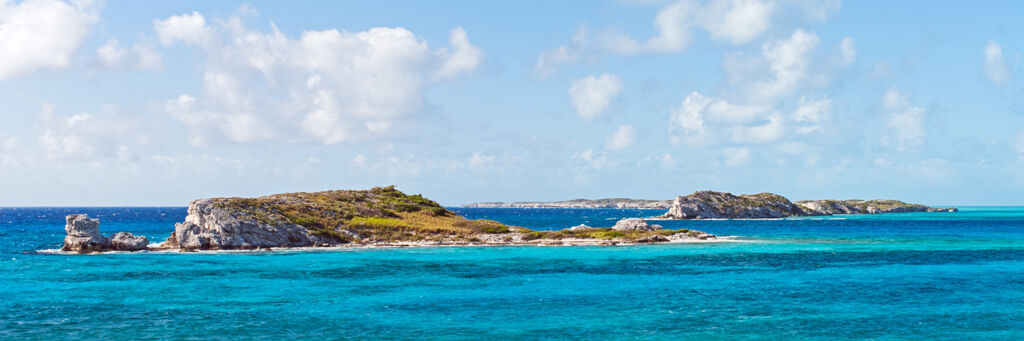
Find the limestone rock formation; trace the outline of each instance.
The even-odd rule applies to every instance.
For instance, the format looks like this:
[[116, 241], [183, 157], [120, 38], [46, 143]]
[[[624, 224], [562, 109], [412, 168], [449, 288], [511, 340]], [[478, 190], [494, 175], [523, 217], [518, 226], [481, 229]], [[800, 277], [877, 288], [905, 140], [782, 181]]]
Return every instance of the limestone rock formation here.
[[662, 217], [676, 219], [706, 219], [759, 218], [779, 218], [797, 215], [805, 215], [804, 211], [784, 197], [775, 194], [767, 193], [748, 195], [735, 195], [728, 193], [709, 191], [700, 191], [686, 196], [679, 196], [674, 200], [671, 209]]
[[99, 233], [99, 219], [90, 218], [85, 214], [74, 214], [66, 216], [66, 223], [65, 228], [66, 234], [62, 251], [74, 251], [84, 253], [107, 251], [111, 248], [111, 241]]
[[582, 224], [574, 226], [568, 229], [571, 231], [578, 231], [590, 229], [591, 227], [585, 225], [585, 224]]
[[796, 216], [816, 216], [840, 214], [871, 214], [917, 212], [956, 212], [957, 208], [933, 208], [918, 204], [911, 204], [896, 200], [813, 200], [792, 202], [780, 195], [769, 193], [746, 195], [735, 195], [728, 193], [709, 191], [700, 191], [689, 195], [676, 197], [669, 211], [662, 217], [676, 219], [736, 219], [781, 218]]
[[165, 242], [166, 247], [176, 246], [182, 249], [250, 249], [276, 247], [292, 247], [313, 246], [326, 241], [309, 233], [306, 228], [275, 215], [261, 215], [257, 212], [242, 210], [234, 210], [224, 205], [218, 205], [217, 199], [201, 199], [191, 202], [184, 222], [176, 224], [172, 238]]
[[146, 250], [149, 243], [148, 238], [144, 236], [135, 236], [131, 233], [125, 232], [119, 232], [112, 235], [110, 239], [112, 249], [120, 251], [135, 251]]
[[612, 228], [613, 230], [622, 231], [652, 231], [660, 229], [662, 227], [659, 225], [653, 225], [646, 222], [646, 220], [638, 218], [630, 218], [619, 220]]

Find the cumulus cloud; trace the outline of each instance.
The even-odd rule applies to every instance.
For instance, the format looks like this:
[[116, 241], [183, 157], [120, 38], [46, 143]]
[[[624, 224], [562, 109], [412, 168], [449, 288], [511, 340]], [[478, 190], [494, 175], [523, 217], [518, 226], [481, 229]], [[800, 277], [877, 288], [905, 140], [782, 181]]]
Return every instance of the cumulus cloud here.
[[583, 27], [574, 34], [569, 44], [543, 52], [538, 58], [534, 70], [536, 76], [544, 78], [554, 73], [558, 65], [578, 61], [584, 54], [601, 52], [624, 55], [677, 53], [685, 50], [691, 42], [691, 32], [696, 28], [701, 28], [713, 39], [736, 45], [749, 43], [771, 28], [772, 19], [779, 7], [775, 2], [759, 0], [713, 0], [703, 5], [694, 0], [682, 0], [666, 5], [657, 12], [653, 23], [656, 33], [647, 39], [639, 40], [619, 31], [608, 30], [592, 33]]
[[730, 42], [737, 45], [748, 43], [766, 31], [771, 26], [771, 19], [778, 7], [772, 2], [753, 0], [715, 0], [706, 5], [698, 18], [701, 26], [706, 29], [712, 38]]
[[603, 114], [611, 104], [614, 98], [619, 95], [623, 87], [621, 80], [615, 75], [607, 74], [603, 74], [599, 76], [590, 76], [580, 79], [573, 80], [569, 90], [571, 102], [580, 117], [585, 120], [589, 121]]
[[56, 69], [70, 66], [72, 56], [78, 49], [97, 20], [98, 16], [99, 6], [91, 1], [26, 0], [19, 3], [8, 1], [0, 1], [0, 43], [0, 80], [31, 73], [41, 69]]
[[192, 12], [194, 13], [172, 16], [162, 20], [156, 19], [153, 21], [154, 29], [163, 45], [170, 45], [178, 41], [194, 45], [204, 45], [212, 42], [215, 38], [216, 33], [213, 28], [206, 25], [206, 20], [204, 16], [197, 12]]
[[248, 30], [239, 18], [232, 18], [212, 27], [199, 12], [154, 21], [154, 27], [164, 44], [183, 43], [200, 47], [206, 56], [201, 95], [184, 94], [165, 103], [166, 111], [191, 127], [191, 143], [202, 144], [220, 136], [238, 142], [273, 140], [294, 142], [313, 141], [328, 145], [386, 138], [404, 129], [411, 129], [425, 106], [425, 90], [431, 80], [447, 79], [472, 71], [479, 63], [482, 52], [470, 43], [464, 30], [457, 28], [451, 32], [451, 46], [432, 51], [426, 42], [404, 28], [373, 28], [358, 33], [333, 29], [303, 32], [298, 38], [287, 37], [274, 26], [267, 32]]
[[769, 102], [791, 93], [807, 79], [809, 66], [812, 60], [812, 54], [820, 41], [815, 33], [799, 29], [787, 38], [762, 43], [761, 56], [755, 57], [739, 53], [728, 54], [723, 57], [722, 64], [727, 83], [741, 92], [746, 100], [757, 102]]
[[923, 141], [925, 133], [924, 128], [924, 109], [909, 104], [906, 95], [900, 93], [894, 88], [890, 88], [886, 93], [883, 100], [883, 108], [888, 114], [886, 125], [889, 130], [889, 134], [883, 137], [883, 144], [890, 145], [901, 151], [907, 148], [920, 145]]
[[782, 135], [783, 126], [783, 119], [778, 115], [772, 114], [770, 106], [754, 104], [742, 104], [732, 103], [724, 99], [705, 96], [697, 92], [692, 92], [682, 102], [679, 106], [671, 110], [669, 120], [669, 131], [683, 137], [692, 137], [691, 142], [702, 139], [706, 143], [712, 129], [722, 131], [729, 130], [734, 143], [761, 143], [775, 140]]
[[984, 64], [984, 72], [986, 77], [996, 85], [1001, 85], [1005, 83], [1009, 75], [1009, 69], [1004, 59], [1002, 46], [994, 41], [989, 41], [984, 50], [985, 61]]
[[634, 127], [631, 125], [623, 125], [618, 127], [618, 129], [609, 136], [606, 142], [606, 148], [613, 150], [621, 150], [632, 146], [636, 138], [636, 133]]
[[754, 94], [759, 98], [771, 98], [791, 91], [798, 83], [806, 77], [806, 69], [809, 62], [809, 55], [819, 43], [819, 39], [816, 34], [802, 30], [796, 30], [789, 39], [770, 42], [765, 43], [762, 47], [762, 54], [773, 75], [772, 79], [754, 84]]
[[449, 79], [472, 71], [476, 69], [481, 61], [483, 53], [481, 49], [471, 44], [468, 39], [467, 34], [462, 27], [457, 27], [450, 32], [450, 44], [453, 49], [441, 48], [438, 52], [439, 58], [444, 61], [440, 69], [435, 72], [433, 76], [435, 80], [440, 79]]
[[149, 70], [162, 68], [163, 64], [161, 55], [148, 46], [140, 44], [136, 44], [130, 49], [121, 48], [118, 40], [114, 39], [110, 39], [96, 51], [96, 60], [102, 67], [110, 69], [123, 67], [127, 67], [138, 70]]
[[713, 100], [704, 96], [697, 92], [691, 92], [683, 101], [679, 107], [672, 109], [669, 120], [669, 131], [690, 135], [698, 135], [704, 132], [704, 127], [703, 114], [705, 110]]

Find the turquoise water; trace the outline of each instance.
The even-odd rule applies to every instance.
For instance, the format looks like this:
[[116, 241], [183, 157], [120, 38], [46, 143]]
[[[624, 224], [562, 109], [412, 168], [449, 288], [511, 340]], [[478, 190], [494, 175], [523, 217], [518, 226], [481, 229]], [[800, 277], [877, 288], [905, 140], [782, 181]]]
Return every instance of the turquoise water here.
[[[311, 337], [347, 339], [837, 339], [1021, 339], [1024, 335], [1024, 207], [977, 207], [954, 213], [923, 213], [759, 221], [661, 221], [666, 227], [697, 229], [737, 238], [724, 243], [599, 247], [469, 247], [357, 250], [322, 252], [145, 253], [79, 256], [38, 252], [61, 246], [64, 214], [84, 212], [101, 218], [103, 232], [130, 231], [162, 241], [185, 215], [185, 208], [0, 208], [0, 338], [7, 339], [274, 339]], [[458, 209], [460, 214], [534, 228], [557, 229], [579, 224], [610, 227], [618, 218], [656, 216], [662, 211], [620, 210]]]

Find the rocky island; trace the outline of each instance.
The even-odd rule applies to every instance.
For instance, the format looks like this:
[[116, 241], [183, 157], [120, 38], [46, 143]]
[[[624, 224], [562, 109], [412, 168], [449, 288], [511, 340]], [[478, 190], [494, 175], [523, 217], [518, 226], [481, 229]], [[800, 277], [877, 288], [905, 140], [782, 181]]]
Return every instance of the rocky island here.
[[673, 219], [749, 219], [780, 218], [806, 216], [822, 216], [838, 214], [870, 214], [920, 212], [956, 212], [957, 208], [934, 208], [918, 204], [911, 204], [896, 200], [809, 200], [792, 202], [781, 195], [770, 193], [735, 195], [730, 193], [710, 191], [699, 191], [689, 195], [679, 196], [674, 199], [669, 210], [662, 218]]
[[80, 215], [69, 215], [67, 219], [65, 243], [61, 250], [85, 253], [113, 251], [162, 250], [215, 250], [313, 247], [445, 246], [464, 245], [607, 245], [709, 240], [717, 237], [704, 232], [684, 229], [666, 229], [639, 219], [625, 219], [608, 228], [580, 226], [556, 231], [538, 231], [516, 226], [508, 226], [492, 220], [471, 220], [457, 215], [433, 201], [418, 195], [408, 195], [391, 186], [362, 190], [342, 190], [308, 193], [284, 193], [255, 198], [222, 198], [202, 199], [191, 202], [184, 222], [175, 224], [174, 231], [165, 242], [150, 245], [145, 237], [137, 237], [127, 233], [118, 233], [109, 238], [99, 234], [99, 220]]

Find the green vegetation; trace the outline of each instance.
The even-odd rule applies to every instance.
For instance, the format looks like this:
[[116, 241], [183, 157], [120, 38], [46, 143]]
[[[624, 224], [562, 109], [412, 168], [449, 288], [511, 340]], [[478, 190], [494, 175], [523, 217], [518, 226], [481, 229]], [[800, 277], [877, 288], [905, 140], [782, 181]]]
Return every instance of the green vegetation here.
[[[568, 238], [633, 241], [655, 235], [667, 236], [688, 230], [661, 230], [649, 232], [635, 231], [616, 231], [609, 228], [594, 228], [578, 231], [535, 231], [520, 227], [508, 226], [492, 220], [471, 220], [458, 216], [437, 203], [418, 194], [408, 195], [390, 186], [363, 190], [344, 190], [307, 193], [286, 193], [254, 198], [225, 198], [215, 199], [214, 205], [239, 218], [252, 219], [260, 223], [272, 225], [293, 224], [305, 227], [310, 234], [341, 243], [354, 242], [367, 243], [409, 241], [455, 241], [478, 242], [481, 234], [505, 234], [515, 232], [523, 233], [524, 240], [551, 239], [555, 240]], [[504, 236], [505, 240], [510, 240], [512, 236]]]

